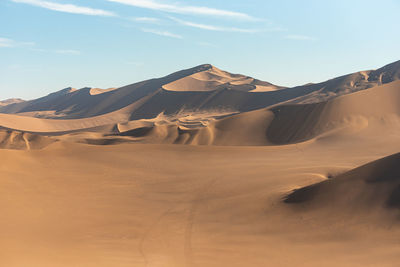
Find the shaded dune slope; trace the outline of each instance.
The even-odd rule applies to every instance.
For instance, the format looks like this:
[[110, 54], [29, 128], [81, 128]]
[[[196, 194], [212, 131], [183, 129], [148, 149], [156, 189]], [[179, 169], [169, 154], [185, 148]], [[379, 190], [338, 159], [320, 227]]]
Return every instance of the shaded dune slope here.
[[336, 98], [330, 101], [311, 104], [285, 105], [275, 107], [271, 109], [275, 116], [267, 131], [267, 137], [272, 143], [281, 144], [295, 143], [308, 140], [324, 133], [335, 130], [350, 131], [359, 131], [369, 128], [369, 130], [378, 129], [381, 127], [399, 127], [400, 123], [400, 80], [395, 82]]
[[263, 109], [232, 116], [211, 122], [207, 126], [194, 128], [183, 127], [172, 123], [166, 124], [140, 125], [136, 128], [126, 129], [122, 132], [112, 135], [117, 136], [128, 136], [136, 138], [145, 143], [158, 143], [196, 145], [266, 145], [270, 144], [266, 137], [266, 130], [273, 117], [273, 113], [265, 109]]
[[[303, 142], [318, 137], [326, 137], [338, 135], [353, 135], [361, 132], [371, 135], [377, 134], [384, 129], [400, 129], [400, 80], [391, 83], [336, 98], [325, 102], [308, 104], [279, 105], [270, 109], [266, 108], [239, 114], [211, 122], [207, 126], [196, 129], [186, 129], [173, 124], [165, 125], [147, 125], [145, 132], [140, 125], [140, 130], [132, 131], [134, 137], [142, 137], [146, 142], [165, 143], [177, 143], [203, 145], [282, 145]], [[129, 136], [129, 131], [123, 134]]]
[[385, 84], [398, 80], [400, 75], [400, 60], [374, 71], [365, 71], [347, 75], [316, 84], [311, 84], [290, 88], [284, 88], [243, 75], [228, 73], [208, 64], [201, 65], [190, 69], [182, 70], [161, 78], [148, 80], [119, 88], [113, 88], [104, 90], [93, 88], [85, 88], [78, 90], [71, 88], [67, 88], [38, 99], [0, 106], [0, 113], [16, 114], [34, 117], [60, 119], [78, 119], [98, 116], [117, 111], [137, 102], [136, 108], [132, 110], [130, 120], [153, 118], [163, 112], [169, 116], [184, 111], [197, 112], [202, 111], [245, 112], [285, 103], [308, 103], [323, 102], [341, 95], [347, 94]]
[[356, 213], [371, 213], [371, 216], [376, 211], [390, 209], [397, 212], [400, 208], [400, 153], [398, 153], [372, 162], [342, 174], [330, 179], [295, 190], [284, 198], [284, 203], [291, 204], [300, 211], [304, 211], [323, 210], [328, 213], [335, 209], [339, 209], [342, 213], [347, 212]]
[[[225, 88], [210, 90], [189, 91], [165, 89], [163, 86], [194, 76], [198, 79], [235, 79], [235, 85], [247, 84], [250, 77], [223, 72], [210, 65], [204, 65], [172, 74], [163, 78], [150, 80], [117, 89], [101, 90], [87, 88], [79, 90], [68, 88], [37, 100], [7, 105], [2, 108], [10, 111], [27, 112], [31, 110], [54, 111], [58, 119], [35, 118], [22, 113], [12, 114], [0, 114], [0, 126], [6, 129], [48, 135], [59, 135], [77, 132], [95, 132], [106, 137], [107, 143], [112, 144], [111, 138], [124, 137], [124, 141], [152, 143], [171, 143], [201, 145], [282, 145], [302, 142], [318, 137], [326, 137], [347, 134], [362, 133], [376, 134], [383, 129], [400, 129], [400, 61], [377, 70], [352, 75], [359, 75], [376, 86], [320, 102], [303, 104], [290, 101], [316, 90], [315, 86], [290, 88], [265, 92], [250, 92]], [[339, 84], [330, 88], [340, 88]], [[336, 79], [342, 82], [343, 76]]]
[[[260, 95], [246, 96], [248, 90], [241, 88], [249, 82], [254, 90], [258, 86], [270, 87], [276, 89], [281, 87], [240, 75], [231, 74], [218, 70], [209, 64], [205, 64], [189, 69], [180, 71], [161, 78], [144, 81], [116, 89], [104, 90], [85, 88], [78, 90], [67, 88], [38, 99], [8, 105], [0, 108], [1, 113], [13, 114], [18, 113], [28, 116], [59, 119], [76, 119], [97, 116], [116, 111], [136, 102], [141, 102], [143, 106], [131, 114], [133, 119], [150, 118], [162, 112], [172, 114], [185, 109], [189, 110], [222, 109], [237, 109], [241, 111], [253, 110], [274, 103], [292, 98], [293, 93], [286, 93], [281, 97], [276, 94], [262, 96], [265, 101], [259, 100]], [[212, 75], [208, 72], [214, 72], [214, 79], [226, 80], [226, 83], [219, 83], [204, 90], [196, 91], [197, 87], [202, 86], [202, 80], [198, 79], [193, 83], [188, 83], [188, 87], [175, 91], [164, 89], [163, 86], [176, 88], [171, 84], [175, 82], [180, 83], [192, 79], [193, 75], [203, 76]], [[233, 85], [228, 81], [234, 81]]]
[[18, 103], [24, 102], [25, 101], [19, 98], [11, 98], [9, 99], [8, 99], [0, 101], [0, 107], [3, 106], [5, 106]]
[[295, 87], [298, 90], [304, 90], [310, 93], [297, 98], [292, 101], [294, 103], [312, 103], [325, 101], [339, 96], [367, 89], [396, 81], [400, 79], [400, 60], [375, 70], [362, 71], [334, 78], [324, 82], [313, 84], [309, 84], [301, 86]]
[[201, 117], [190, 120], [168, 120], [154, 114], [153, 119], [147, 120], [132, 120], [132, 110], [136, 111], [144, 108], [143, 103], [135, 103], [117, 111], [94, 117], [82, 119], [62, 120], [41, 119], [10, 114], [0, 114], [0, 126], [9, 129], [51, 135], [58, 135], [70, 132], [91, 131], [106, 134], [109, 139], [120, 136], [137, 138], [133, 140], [148, 143], [171, 143], [201, 145], [281, 145], [296, 143], [322, 136], [365, 131], [374, 134], [384, 128], [400, 128], [400, 80], [391, 83], [336, 98], [325, 102], [309, 104], [285, 105], [279, 105], [270, 109], [266, 108], [229, 116], [225, 118], [210, 120]]
[[84, 88], [80, 90], [74, 90], [71, 88], [67, 88], [60, 91], [38, 99], [24, 102], [24, 103], [13, 104], [0, 108], [0, 112], [5, 113], [22, 113], [38, 111], [53, 111], [65, 119], [91, 117], [101, 115], [121, 109], [135, 102], [144, 97], [152, 94], [158, 90], [160, 90], [163, 85], [197, 72], [203, 71], [209, 68], [209, 65], [202, 65], [197, 67], [177, 72], [159, 79], [152, 79], [126, 86], [113, 90], [105, 91], [100, 94], [93, 94], [92, 88]]

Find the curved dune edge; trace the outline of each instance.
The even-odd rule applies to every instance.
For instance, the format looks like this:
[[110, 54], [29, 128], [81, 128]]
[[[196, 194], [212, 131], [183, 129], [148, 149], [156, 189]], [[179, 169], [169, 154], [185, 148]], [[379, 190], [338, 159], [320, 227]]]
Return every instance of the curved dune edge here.
[[182, 92], [186, 92], [190, 91], [195, 92], [199, 92], [214, 91], [224, 87], [240, 91], [251, 92], [261, 92], [272, 91], [283, 88], [269, 83], [260, 81], [248, 76], [237, 74], [232, 74], [221, 70], [213, 66], [209, 65], [204, 70], [182, 78], [162, 86], [162, 88], [168, 91]]
[[91, 95], [97, 95], [113, 91], [119, 88], [110, 88], [106, 89], [96, 88], [90, 88], [89, 93]]
[[47, 137], [34, 134], [8, 130], [0, 130], [0, 148], [3, 149], [29, 150], [36, 149], [41, 149], [57, 141], [51, 137]]
[[265, 133], [268, 125], [273, 118], [273, 113], [267, 110], [256, 110], [258, 111], [249, 112], [210, 122], [207, 126], [193, 129], [173, 124], [137, 124], [141, 127], [134, 128], [118, 134], [120, 136], [129, 136], [142, 139], [140, 140], [145, 143], [183, 144], [190, 145], [266, 145], [270, 144], [266, 138]]
[[[116, 133], [127, 138], [131, 137], [134, 142], [203, 145], [282, 145], [299, 143], [317, 138], [330, 138], [341, 135], [351, 135], [363, 133], [371, 135], [377, 134], [384, 129], [400, 130], [400, 80], [392, 83], [347, 95], [325, 102], [310, 104], [279, 105], [271, 108], [262, 109], [238, 114], [226, 113], [226, 118], [218, 119], [218, 115], [223, 115], [223, 113], [206, 113], [195, 116], [182, 114], [178, 114], [167, 119], [161, 116], [152, 119], [130, 120], [136, 109], [142, 105], [142, 101], [140, 100], [122, 109], [103, 115], [82, 119], [61, 120], [49, 119], [42, 119], [6, 114], [0, 114], [0, 127], [20, 131], [50, 135], [58, 135], [70, 132], [84, 132], [89, 130], [101, 134]], [[112, 135], [106, 138], [113, 139]]]
[[57, 119], [45, 119], [9, 114], [0, 114], [0, 127], [8, 129], [29, 132], [36, 133], [57, 134], [67, 132], [83, 130], [115, 124], [128, 122], [132, 112], [140, 103], [136, 102], [122, 109], [112, 112], [103, 115], [80, 119], [59, 120]]
[[128, 117], [124, 114], [115, 114], [115, 116], [108, 115], [110, 114], [90, 118], [71, 120], [64, 120], [42, 119], [37, 118], [6, 114], [0, 114], [0, 126], [4, 128], [9, 129], [27, 132], [38, 133], [42, 133], [53, 134], [74, 131], [83, 130], [103, 126], [114, 123], [117, 121], [127, 121]]
[[400, 152], [387, 157], [371, 162], [330, 179], [295, 190], [289, 194], [284, 198], [284, 202], [291, 205], [291, 207], [300, 212], [307, 212], [322, 211], [323, 213], [342, 214], [346, 213], [354, 215], [355, 214], [364, 213], [370, 216], [377, 216], [381, 212], [397, 212], [400, 208]]
[[[199, 145], [281, 145], [294, 144], [311, 140], [326, 140], [330, 138], [360, 135], [373, 136], [383, 131], [390, 131], [395, 132], [400, 130], [400, 89], [400, 81], [336, 98], [322, 103], [289, 105], [279, 105], [270, 109], [263, 109], [239, 114], [211, 122], [205, 127], [190, 129], [185, 128], [172, 123], [161, 125], [138, 125], [136, 133], [132, 127], [128, 130], [134, 133], [133, 137], [140, 137], [143, 142], [154, 143], [173, 143]], [[148, 127], [149, 131], [140, 131], [141, 127]]]
[[296, 143], [308, 140], [330, 132], [338, 132], [351, 134], [362, 131], [372, 134], [378, 134], [381, 129], [400, 129], [400, 81], [396, 81], [391, 83], [351, 94], [342, 96], [329, 101], [312, 104], [282, 105], [270, 108], [276, 117], [272, 122], [267, 131], [268, 139], [275, 144], [283, 144]]

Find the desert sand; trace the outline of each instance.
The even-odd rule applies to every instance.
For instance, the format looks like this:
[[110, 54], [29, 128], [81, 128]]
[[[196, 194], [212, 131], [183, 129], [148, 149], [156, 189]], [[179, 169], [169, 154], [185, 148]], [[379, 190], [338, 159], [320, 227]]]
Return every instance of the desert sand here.
[[317, 266], [398, 266], [400, 258], [400, 61], [375, 70], [357, 72], [320, 83], [288, 88], [257, 80], [246, 75], [232, 74], [207, 64], [159, 78], [111, 89], [86, 88], [78, 89], [68, 88], [35, 100], [10, 102], [0, 106], [0, 204], [2, 215], [0, 221], [0, 265], [9, 267], [32, 266]]

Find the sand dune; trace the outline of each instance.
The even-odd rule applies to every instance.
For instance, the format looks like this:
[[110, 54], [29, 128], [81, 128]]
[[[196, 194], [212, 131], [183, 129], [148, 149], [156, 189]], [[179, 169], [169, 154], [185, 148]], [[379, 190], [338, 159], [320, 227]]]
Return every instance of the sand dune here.
[[[23, 151], [1, 150], [0, 208], [2, 212], [0, 246], [2, 252], [1, 263], [6, 266], [156, 266], [286, 266], [393, 266], [399, 259], [398, 235], [400, 231], [398, 222], [393, 216], [398, 215], [398, 208], [390, 208], [391, 216], [363, 217], [353, 219], [340, 210], [327, 216], [303, 211], [293, 204], [282, 203], [282, 199], [291, 191], [327, 179], [328, 173], [340, 173], [399, 151], [400, 138], [394, 137], [345, 143], [318, 142], [276, 147], [266, 146], [240, 147], [124, 144], [109, 146], [74, 144], [58, 142], [39, 150]], [[379, 188], [381, 181], [370, 185], [360, 180], [361, 189], [345, 187], [345, 196], [369, 187]], [[390, 182], [381, 182], [386, 191], [379, 192], [376, 203], [390, 195]], [[356, 211], [368, 213], [369, 206], [360, 205]], [[336, 196], [342, 192], [335, 189]], [[319, 201], [321, 196], [316, 196], [315, 201]], [[329, 201], [320, 204], [332, 205]]]
[[81, 119], [61, 120], [43, 119], [7, 114], [0, 114], [0, 125], [5, 128], [22, 131], [52, 135], [76, 131], [95, 131], [105, 134], [115, 133], [124, 136], [132, 136], [137, 141], [148, 143], [173, 143], [199, 145], [265, 145], [297, 143], [316, 138], [332, 138], [343, 135], [373, 135], [383, 130], [394, 131], [400, 128], [400, 113], [399, 109], [400, 89], [400, 80], [339, 97], [328, 101], [310, 104], [292, 104], [278, 105], [269, 109], [264, 109], [238, 114], [230, 112], [203, 112], [181, 113], [170, 115], [162, 113], [152, 115], [150, 119], [132, 120], [132, 116], [136, 116], [140, 112], [146, 113], [146, 106], [156, 103], [139, 101], [124, 108], [104, 115]]
[[[394, 133], [400, 129], [400, 89], [400, 80], [391, 83], [343, 96], [324, 102], [309, 104], [302, 104], [278, 105], [270, 109], [262, 109], [230, 116], [226, 118], [208, 121], [206, 125], [198, 125], [189, 129], [173, 121], [164, 120], [162, 125], [155, 123], [151, 125], [147, 124], [148, 131], [138, 131], [134, 137], [142, 137], [141, 141], [153, 143], [175, 143], [203, 145], [279, 145], [302, 142], [316, 138], [321, 139], [351, 136], [373, 136], [382, 132], [390, 132]], [[197, 117], [191, 124], [201, 121], [201, 117]], [[134, 120], [128, 130], [133, 130]], [[144, 127], [141, 122], [137, 128]]]
[[307, 89], [314, 88], [313, 92], [308, 95], [300, 97], [292, 101], [295, 103], [312, 103], [319, 102], [334, 98], [338, 96], [363, 90], [395, 81], [400, 80], [400, 61], [397, 61], [376, 70], [362, 71], [332, 79], [325, 82], [297, 87], [299, 91], [302, 88]]
[[285, 88], [283, 87], [274, 85], [270, 83], [260, 81], [250, 77], [238, 74], [232, 74], [221, 70], [211, 65], [205, 65], [206, 69], [205, 71], [198, 72], [189, 76], [185, 77], [163, 86], [164, 89], [172, 91], [213, 91], [218, 89], [227, 88], [234, 90], [249, 92], [255, 92], [272, 91]]
[[12, 98], [10, 99], [5, 100], [1, 101], [0, 102], [0, 106], [6, 106], [12, 104], [24, 102], [24, 100], [17, 98]]
[[365, 219], [360, 216], [374, 216], [385, 222], [384, 214], [391, 215], [393, 220], [398, 214], [398, 210], [400, 207], [400, 153], [372, 162], [325, 181], [296, 190], [285, 198], [285, 202], [292, 205], [294, 209], [304, 212], [320, 212], [327, 216], [335, 217], [338, 213], [353, 216], [359, 216], [359, 219]]
[[272, 109], [275, 115], [275, 118], [268, 129], [267, 133], [268, 137], [273, 143], [280, 144], [294, 143], [310, 139], [322, 134], [332, 131], [335, 134], [346, 132], [357, 132], [370, 130], [371, 134], [378, 134], [381, 128], [390, 128], [399, 129], [400, 125], [400, 112], [399, 108], [400, 104], [400, 81], [396, 81], [388, 84], [336, 98], [330, 101], [313, 104], [297, 105], [290, 105], [278, 106]]
[[3, 149], [32, 150], [30, 149], [41, 149], [47, 146], [56, 141], [56, 140], [49, 137], [39, 136], [41, 135], [36, 135], [28, 133], [6, 130], [0, 130], [0, 148]]
[[154, 79], [115, 89], [67, 88], [39, 99], [6, 105], [0, 107], [0, 257], [0, 266], [13, 267], [29, 266], [52, 267], [205, 266], [209, 267], [276, 266], [397, 266], [399, 261], [400, 207], [400, 65], [400, 61], [374, 71], [365, 71], [344, 76], [321, 83], [289, 88], [281, 88], [246, 76], [225, 72], [207, 64]]
[[112, 91], [118, 89], [116, 88], [110, 88], [106, 89], [96, 88], [90, 88], [90, 95], [96, 95]]
[[322, 102], [346, 94], [352, 93], [395, 81], [399, 79], [400, 63], [396, 62], [374, 71], [364, 71], [336, 78], [325, 82], [289, 88], [278, 86], [239, 74], [231, 74], [208, 64], [201, 65], [190, 69], [180, 71], [161, 78], [148, 80], [119, 88], [102, 90], [94, 88], [84, 88], [77, 90], [70, 87], [41, 98], [20, 103], [15, 103], [0, 107], [0, 113], [16, 114], [42, 118], [65, 119], [78, 119], [97, 116], [116, 111], [139, 101], [143, 104], [131, 115], [131, 120], [153, 118], [163, 112], [168, 115], [184, 112], [202, 111], [245, 112], [289, 102], [294, 103], [309, 103]]
[[112, 112], [104, 115], [81, 119], [61, 120], [49, 119], [45, 119], [9, 114], [0, 114], [0, 127], [15, 130], [36, 133], [46, 133], [50, 135], [74, 131], [84, 131], [88, 129], [104, 126], [112, 124], [113, 125], [122, 122], [128, 122], [130, 114], [130, 109], [134, 108], [134, 104], [116, 112]]

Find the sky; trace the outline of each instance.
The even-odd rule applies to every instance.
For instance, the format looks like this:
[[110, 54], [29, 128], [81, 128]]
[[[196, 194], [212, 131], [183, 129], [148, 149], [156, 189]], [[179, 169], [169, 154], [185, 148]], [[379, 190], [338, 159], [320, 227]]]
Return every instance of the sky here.
[[244, 74], [282, 86], [293, 86], [313, 82], [319, 82], [338, 76], [362, 70], [375, 69], [400, 59], [400, 39], [399, 28], [400, 0], [382, 0], [378, 1], [362, 0], [281, 0], [277, 1], [259, 0], [104, 0], [0, 0], [0, 99], [15, 97], [33, 99], [67, 87], [97, 87], [102, 88], [119, 87], [150, 78], [160, 77], [179, 70], [207, 63], [229, 72]]

